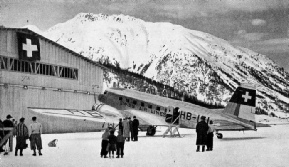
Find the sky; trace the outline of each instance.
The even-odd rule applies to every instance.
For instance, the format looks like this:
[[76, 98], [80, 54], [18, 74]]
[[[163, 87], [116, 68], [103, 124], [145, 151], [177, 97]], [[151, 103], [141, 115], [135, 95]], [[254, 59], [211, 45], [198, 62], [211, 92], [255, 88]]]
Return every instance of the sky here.
[[41, 30], [46, 30], [56, 24], [64, 22], [72, 18], [79, 13], [92, 13], [96, 14], [101, 13], [110, 15], [113, 14], [121, 14], [128, 15], [150, 22], [169, 22], [175, 24], [181, 25], [189, 29], [203, 31], [228, 41], [234, 45], [246, 47], [254, 51], [268, 56], [282, 67], [289, 72], [289, 0], [0, 0], [0, 25], [7, 27], [22, 27], [26, 25], [35, 25]]

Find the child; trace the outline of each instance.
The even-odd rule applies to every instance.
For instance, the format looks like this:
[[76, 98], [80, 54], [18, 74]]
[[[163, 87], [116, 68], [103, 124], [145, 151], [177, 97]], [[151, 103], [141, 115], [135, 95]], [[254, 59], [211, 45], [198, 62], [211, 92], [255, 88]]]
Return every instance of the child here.
[[112, 154], [112, 158], [114, 158], [114, 151], [116, 151], [116, 148], [117, 138], [114, 134], [114, 130], [111, 130], [110, 133], [109, 138], [108, 136], [109, 144], [108, 148], [109, 154], [109, 158], [111, 158], [111, 152]]
[[122, 159], [124, 154], [123, 149], [124, 151], [125, 138], [123, 136], [122, 131], [119, 131], [118, 134], [117, 138], [117, 142], [116, 146], [117, 150], [116, 152], [117, 156], [116, 158], [120, 158], [119, 157], [120, 154]]

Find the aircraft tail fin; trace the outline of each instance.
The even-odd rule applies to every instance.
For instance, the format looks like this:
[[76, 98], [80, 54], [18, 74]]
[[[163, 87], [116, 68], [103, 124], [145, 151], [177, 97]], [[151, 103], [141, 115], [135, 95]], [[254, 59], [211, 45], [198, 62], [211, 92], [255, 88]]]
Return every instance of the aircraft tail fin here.
[[237, 88], [234, 93], [223, 112], [224, 113], [229, 115], [233, 115], [239, 118], [255, 122], [256, 101], [256, 89], [255, 87], [250, 85], [243, 84], [238, 87]]

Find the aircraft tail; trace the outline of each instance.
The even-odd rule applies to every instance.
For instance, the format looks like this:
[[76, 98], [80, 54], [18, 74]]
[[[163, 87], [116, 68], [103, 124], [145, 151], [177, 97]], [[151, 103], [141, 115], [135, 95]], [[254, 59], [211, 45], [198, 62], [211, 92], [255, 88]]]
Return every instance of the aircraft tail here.
[[234, 93], [223, 112], [224, 113], [229, 115], [233, 115], [239, 118], [255, 122], [256, 101], [256, 89], [254, 86], [242, 84], [241, 86], [237, 87], [237, 88]]

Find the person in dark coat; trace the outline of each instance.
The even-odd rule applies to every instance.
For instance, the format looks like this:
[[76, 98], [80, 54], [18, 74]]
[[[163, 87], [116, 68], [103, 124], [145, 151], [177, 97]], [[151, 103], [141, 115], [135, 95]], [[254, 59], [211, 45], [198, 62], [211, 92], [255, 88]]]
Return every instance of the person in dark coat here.
[[112, 158], [114, 158], [114, 151], [116, 151], [116, 148], [117, 138], [114, 134], [114, 130], [112, 130], [111, 129], [110, 134], [108, 138], [109, 142], [108, 146], [109, 158], [111, 158], [111, 154], [112, 154]]
[[[4, 131], [1, 130], [3, 128], [4, 128], [4, 126], [2, 121], [0, 118], [0, 127], [1, 129], [0, 130], [0, 142], [4, 136]], [[0, 153], [6, 151], [4, 150], [2, 145], [0, 145]]]
[[102, 157], [107, 158], [107, 152], [108, 154], [107, 150], [108, 142], [108, 138], [110, 134], [109, 132], [109, 128], [105, 129], [104, 133], [102, 135], [101, 150], [101, 159]]
[[[14, 118], [10, 115], [7, 115], [6, 118], [7, 119], [3, 121], [4, 128], [5, 127], [14, 127], [14, 123], [12, 122], [11, 118]], [[5, 146], [5, 151], [4, 155], [8, 155], [9, 146], [10, 138], [8, 139], [4, 142], [3, 146]], [[9, 134], [10, 131], [4, 131], [4, 136], [8, 134]]]
[[214, 134], [213, 134], [215, 130], [215, 128], [213, 126], [213, 122], [212, 119], [209, 123], [209, 126], [207, 138], [207, 150], [205, 151], [212, 151], [213, 149], [213, 140]]
[[119, 131], [123, 132], [123, 125], [122, 118], [120, 118], [119, 121], [119, 126], [118, 124], [119, 128]]
[[205, 150], [205, 146], [207, 141], [207, 132], [209, 128], [206, 122], [205, 121], [206, 118], [207, 117], [203, 116], [201, 117], [201, 121], [197, 123], [196, 129], [197, 135], [196, 146], [197, 144], [197, 150], [195, 151], [199, 152], [200, 150], [200, 146], [202, 146], [202, 152], [206, 151]]
[[119, 158], [120, 155], [122, 159], [124, 154], [124, 150], [125, 138], [123, 136], [122, 131], [118, 131], [117, 142], [116, 147], [117, 151], [116, 152], [117, 157], [115, 158]]
[[27, 147], [26, 141], [28, 138], [28, 129], [26, 125], [24, 124], [25, 118], [21, 118], [19, 124], [16, 125], [15, 130], [16, 139], [15, 156], [19, 155], [18, 154], [18, 150], [20, 149], [20, 156], [23, 156], [23, 149], [26, 149]]
[[136, 120], [136, 116], [133, 116], [132, 127], [131, 134], [132, 132], [132, 141], [138, 141], [138, 132], [139, 122], [137, 118]]

